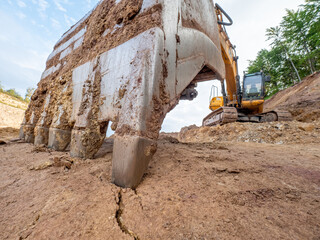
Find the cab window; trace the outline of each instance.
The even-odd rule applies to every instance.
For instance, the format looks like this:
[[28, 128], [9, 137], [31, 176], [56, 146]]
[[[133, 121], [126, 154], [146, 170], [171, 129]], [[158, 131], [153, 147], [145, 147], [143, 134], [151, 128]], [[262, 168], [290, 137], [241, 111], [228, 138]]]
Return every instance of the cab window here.
[[256, 75], [258, 76], [249, 76], [245, 78], [244, 86], [244, 90], [245, 96], [249, 98], [256, 97], [260, 97], [262, 93], [262, 80], [261, 75]]

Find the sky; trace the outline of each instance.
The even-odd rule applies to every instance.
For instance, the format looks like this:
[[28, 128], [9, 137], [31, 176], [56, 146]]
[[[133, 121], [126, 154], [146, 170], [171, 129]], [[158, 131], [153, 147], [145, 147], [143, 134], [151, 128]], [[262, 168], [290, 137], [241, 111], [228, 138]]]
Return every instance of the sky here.
[[[55, 44], [66, 31], [97, 4], [99, 0], [0, 0], [0, 84], [6, 89], [13, 88], [24, 97], [27, 87], [36, 87], [45, 68], [45, 63], [48, 56], [52, 51]], [[303, 4], [305, 0], [216, 0], [232, 18], [234, 22], [227, 30], [232, 43], [237, 46], [237, 52], [239, 56], [239, 73], [245, 71], [248, 65], [248, 60], [253, 60], [260, 49], [269, 47], [265, 35], [265, 30], [270, 27], [278, 25], [285, 14], [285, 9], [297, 9], [299, 5]], [[199, 126], [206, 115], [210, 113], [209, 106], [210, 88], [218, 81], [212, 81], [199, 84], [197, 90], [200, 95], [193, 101], [180, 101], [179, 105], [168, 114], [162, 126], [162, 132], [179, 131], [182, 127], [194, 124]]]

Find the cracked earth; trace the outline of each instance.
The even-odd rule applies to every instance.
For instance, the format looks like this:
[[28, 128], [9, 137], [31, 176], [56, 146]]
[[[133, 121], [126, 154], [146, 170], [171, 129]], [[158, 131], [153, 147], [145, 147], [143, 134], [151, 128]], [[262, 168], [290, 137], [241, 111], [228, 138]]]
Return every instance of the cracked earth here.
[[111, 175], [112, 140], [107, 140], [94, 160], [86, 160], [70, 159], [67, 153], [56, 152], [34, 147], [30, 144], [15, 142], [0, 146], [0, 239], [161, 239], [320, 239], [320, 151], [318, 143], [278, 145], [253, 143], [233, 143], [229, 142], [184, 144], [164, 138], [159, 143], [159, 149], [151, 163], [141, 185], [135, 190], [119, 188], [110, 183]]

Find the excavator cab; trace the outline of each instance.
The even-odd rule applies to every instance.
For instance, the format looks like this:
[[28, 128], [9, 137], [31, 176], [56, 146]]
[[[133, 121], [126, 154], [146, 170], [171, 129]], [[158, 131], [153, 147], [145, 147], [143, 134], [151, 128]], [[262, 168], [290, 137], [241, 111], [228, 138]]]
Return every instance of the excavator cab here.
[[265, 93], [265, 83], [270, 81], [270, 77], [269, 76], [265, 76], [262, 72], [256, 72], [258, 73], [250, 74], [245, 74], [243, 80], [243, 100], [260, 100], [264, 99]]

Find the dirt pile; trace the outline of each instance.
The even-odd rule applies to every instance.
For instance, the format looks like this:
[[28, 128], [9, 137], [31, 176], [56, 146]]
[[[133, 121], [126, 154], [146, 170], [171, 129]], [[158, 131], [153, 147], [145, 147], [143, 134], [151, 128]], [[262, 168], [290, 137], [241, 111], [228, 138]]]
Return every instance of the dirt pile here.
[[260, 123], [261, 124], [253, 123], [242, 123], [236, 122], [221, 126], [207, 127], [195, 127], [195, 126], [182, 129], [179, 135], [179, 141], [188, 143], [219, 142], [248, 142], [265, 143], [278, 144], [301, 143], [320, 143], [320, 121], [309, 123], [304, 123], [296, 121], [290, 122], [282, 122]]
[[267, 111], [275, 109], [283, 109], [289, 111], [293, 116], [297, 120], [303, 122], [311, 122], [320, 119], [320, 72], [318, 72], [304, 79], [302, 82], [282, 91], [279, 92], [270, 99], [266, 101], [264, 106], [264, 110]]
[[7, 128], [0, 128], [0, 140], [1, 140], [6, 142], [13, 139], [17, 139], [19, 136], [19, 129], [15, 128], [11, 128], [9, 127]]
[[10, 128], [19, 128], [24, 116], [25, 111], [27, 108], [27, 103], [21, 101], [17, 99], [6, 94], [0, 92], [0, 128], [5, 128], [9, 127]]

